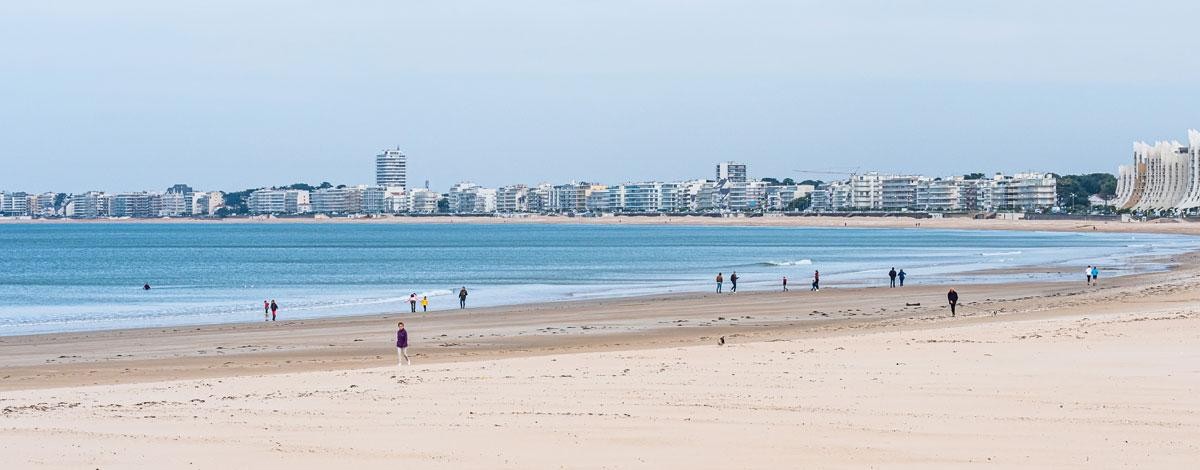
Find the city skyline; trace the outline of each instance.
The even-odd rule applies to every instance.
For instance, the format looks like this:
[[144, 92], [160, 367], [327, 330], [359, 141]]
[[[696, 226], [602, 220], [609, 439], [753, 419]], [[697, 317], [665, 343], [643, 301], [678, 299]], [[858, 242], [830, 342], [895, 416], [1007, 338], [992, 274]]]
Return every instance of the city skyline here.
[[268, 4], [212, 3], [203, 8], [127, 0], [104, 4], [12, 2], [0, 17], [0, 50], [8, 59], [0, 85], [11, 91], [0, 114], [0, 153], [5, 161], [0, 188], [34, 187], [76, 192], [98, 189], [93, 175], [106, 175], [103, 189], [122, 191], [157, 188], [178, 182], [225, 190], [302, 181], [371, 182], [370, 170], [343, 162], [398, 143], [411, 158], [410, 183], [428, 180], [442, 188], [469, 176], [483, 185], [592, 178], [615, 182], [634, 175], [657, 180], [685, 179], [718, 160], [754, 161], [757, 174], [785, 178], [794, 168], [863, 167], [888, 172], [959, 174], [983, 167], [996, 171], [1108, 172], [1128, 158], [1128, 141], [1171, 139], [1170, 129], [1193, 127], [1200, 117], [1191, 79], [1200, 69], [1185, 36], [1166, 28], [1136, 27], [1200, 14], [1195, 2], [1143, 2], [1127, 5], [1086, 2], [918, 3], [834, 2], [642, 2], [635, 10], [602, 4], [508, 3], [313, 5], [283, 14]]

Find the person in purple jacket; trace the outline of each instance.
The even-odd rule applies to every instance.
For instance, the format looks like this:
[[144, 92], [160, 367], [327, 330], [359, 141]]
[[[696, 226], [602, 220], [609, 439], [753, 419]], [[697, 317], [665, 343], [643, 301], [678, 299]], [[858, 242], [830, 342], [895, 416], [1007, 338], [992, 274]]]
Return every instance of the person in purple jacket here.
[[408, 342], [408, 335], [403, 322], [398, 322], [398, 327], [396, 345], [398, 353], [399, 365], [402, 366], [407, 364], [411, 366], [411, 360], [407, 354]]

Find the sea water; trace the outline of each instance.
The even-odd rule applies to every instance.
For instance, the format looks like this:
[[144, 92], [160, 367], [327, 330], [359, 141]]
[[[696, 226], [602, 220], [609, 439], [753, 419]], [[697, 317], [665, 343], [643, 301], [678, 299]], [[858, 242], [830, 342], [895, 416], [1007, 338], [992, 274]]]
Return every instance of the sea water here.
[[[1099, 264], [1105, 277], [1164, 268], [1147, 260], [1200, 248], [1200, 239], [1181, 236], [1130, 234], [891, 229], [524, 224], [225, 224], [88, 223], [84, 224], [2, 224], [0, 232], [0, 335], [263, 320], [263, 300], [276, 300], [282, 320], [405, 311], [409, 295], [429, 296], [431, 311], [458, 308], [457, 290], [469, 289], [468, 307], [712, 290], [717, 275], [739, 274], [739, 290], [777, 290], [786, 275], [792, 289], [807, 289], [814, 270], [821, 270], [822, 288], [886, 284], [889, 268], [905, 269], [908, 284], [1081, 280], [1084, 265]], [[1068, 274], [996, 274], [994, 269], [1022, 266], [1062, 266]]]

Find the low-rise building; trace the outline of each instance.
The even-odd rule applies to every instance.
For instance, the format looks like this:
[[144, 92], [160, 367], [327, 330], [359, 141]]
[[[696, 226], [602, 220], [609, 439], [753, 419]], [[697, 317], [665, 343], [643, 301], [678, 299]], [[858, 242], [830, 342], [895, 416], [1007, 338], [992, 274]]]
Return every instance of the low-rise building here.
[[255, 214], [298, 214], [307, 212], [301, 209], [311, 207], [311, 195], [309, 191], [303, 190], [281, 189], [261, 189], [251, 193], [247, 202], [248, 210]]

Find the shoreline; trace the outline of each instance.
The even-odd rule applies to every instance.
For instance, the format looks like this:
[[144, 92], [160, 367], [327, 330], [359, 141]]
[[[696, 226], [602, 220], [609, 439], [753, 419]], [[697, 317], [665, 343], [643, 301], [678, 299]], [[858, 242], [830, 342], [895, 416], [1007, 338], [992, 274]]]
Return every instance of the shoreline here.
[[[6, 336], [0, 337], [0, 391], [146, 382], [192, 377], [224, 377], [374, 367], [392, 360], [386, 337], [398, 319], [406, 322], [412, 332], [414, 359], [433, 364], [592, 351], [655, 349], [710, 341], [719, 336], [736, 335], [758, 342], [787, 337], [821, 336], [848, 329], [866, 331], [917, 326], [946, 317], [945, 284], [890, 287], [827, 287], [815, 293], [799, 286], [789, 292], [751, 291], [735, 294], [685, 292], [583, 300], [555, 301], [419, 313], [395, 312], [273, 322], [252, 321], [166, 327], [148, 327]], [[985, 311], [1005, 314], [1042, 311], [1036, 299], [1090, 295], [1199, 274], [1200, 250], [1161, 260], [1168, 270], [1107, 278], [1099, 288], [1081, 290], [1076, 282], [1017, 282], [953, 285], [964, 297], [959, 318], [971, 318]], [[1030, 266], [1009, 271], [1043, 272], [1046, 267]]]
[[624, 225], [767, 227], [860, 228], [891, 228], [1025, 231], [1134, 233], [1193, 235], [1200, 236], [1200, 224], [1183, 219], [1157, 219], [1157, 221], [1137, 222], [1070, 220], [1024, 220], [976, 219], [961, 217], [915, 219], [903, 216], [863, 216], [859, 217], [821, 216], [706, 217], [702, 216], [633, 216], [577, 217], [532, 215], [509, 217], [477, 216], [436, 216], [424, 217], [392, 216], [368, 218], [285, 218], [245, 217], [217, 219], [168, 218], [162, 219], [0, 219], [0, 225], [179, 224], [427, 224], [471, 224]]

